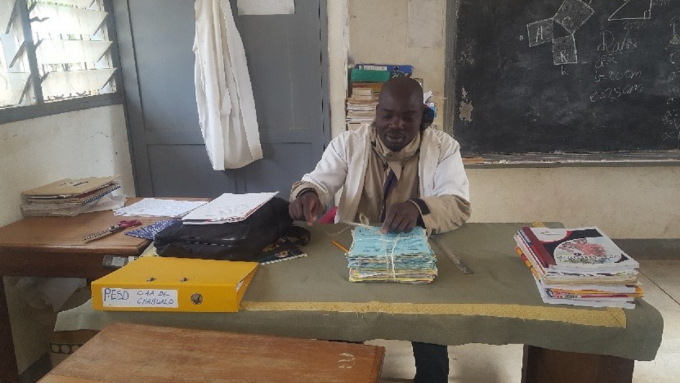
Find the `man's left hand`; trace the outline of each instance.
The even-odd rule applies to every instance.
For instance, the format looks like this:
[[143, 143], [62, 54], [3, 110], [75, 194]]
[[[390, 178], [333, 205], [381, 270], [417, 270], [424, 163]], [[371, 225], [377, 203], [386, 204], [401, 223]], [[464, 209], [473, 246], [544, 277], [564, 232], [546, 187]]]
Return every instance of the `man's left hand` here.
[[407, 201], [402, 203], [393, 204], [389, 209], [386, 215], [386, 217], [381, 228], [381, 233], [395, 233], [410, 232], [416, 225], [420, 216], [420, 210], [412, 203]]

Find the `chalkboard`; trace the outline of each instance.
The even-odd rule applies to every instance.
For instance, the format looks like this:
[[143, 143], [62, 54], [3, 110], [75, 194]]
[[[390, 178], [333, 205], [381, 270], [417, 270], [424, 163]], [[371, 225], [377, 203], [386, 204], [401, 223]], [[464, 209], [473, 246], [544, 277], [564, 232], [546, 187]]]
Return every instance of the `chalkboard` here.
[[453, 69], [455, 97], [453, 129], [464, 155], [496, 153], [562, 152], [566, 153], [672, 151], [680, 149], [680, 0], [457, 0]]

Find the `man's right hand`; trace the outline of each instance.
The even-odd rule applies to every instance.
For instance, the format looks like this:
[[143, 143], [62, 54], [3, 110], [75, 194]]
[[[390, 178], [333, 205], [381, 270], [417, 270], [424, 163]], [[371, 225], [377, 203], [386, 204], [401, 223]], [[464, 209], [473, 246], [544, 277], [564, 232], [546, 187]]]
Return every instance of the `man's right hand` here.
[[323, 212], [324, 207], [317, 194], [313, 191], [307, 191], [297, 197], [294, 201], [289, 204], [289, 215], [294, 220], [305, 220], [308, 226], [312, 226]]

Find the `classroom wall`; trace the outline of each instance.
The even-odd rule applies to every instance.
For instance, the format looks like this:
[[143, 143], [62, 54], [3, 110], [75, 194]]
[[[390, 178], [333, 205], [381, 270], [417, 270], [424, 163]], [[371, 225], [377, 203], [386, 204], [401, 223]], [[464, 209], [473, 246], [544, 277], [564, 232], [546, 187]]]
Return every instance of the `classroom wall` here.
[[[123, 105], [96, 108], [0, 125], [0, 226], [11, 223], [21, 218], [20, 191], [66, 178], [77, 178], [93, 176], [121, 175], [122, 189], [127, 196], [134, 196], [134, 185]], [[28, 307], [13, 287], [15, 278], [5, 278], [5, 285], [8, 295], [8, 302], [19, 368], [22, 372], [48, 350], [42, 325], [32, 309]]]
[[[471, 186], [472, 222], [512, 222], [559, 221], [568, 226], [597, 225], [613, 238], [680, 238], [680, 166], [650, 166], [646, 167], [574, 167], [493, 169], [467, 168]], [[356, 62], [385, 62], [408, 63], [414, 65], [414, 76], [424, 78], [425, 90], [432, 89], [441, 114], [443, 107], [445, 65], [444, 61], [445, 43], [435, 47], [414, 47], [409, 45], [409, 5], [424, 10], [445, 6], [445, 0], [349, 0], [349, 50]], [[428, 26], [430, 30], [445, 30], [445, 21], [434, 17], [421, 22], [441, 24]], [[336, 18], [341, 22], [346, 16], [338, 12], [329, 16], [329, 24]], [[331, 88], [331, 98], [336, 94], [343, 94], [344, 90]], [[329, 45], [338, 43], [329, 39]], [[440, 119], [434, 123], [442, 125]], [[334, 45], [330, 50], [338, 50]]]
[[[422, 78], [424, 91], [431, 90], [438, 110], [434, 124], [441, 126], [444, 105], [445, 53], [445, 26], [446, 0], [349, 0], [349, 52], [356, 63], [388, 63], [413, 65], [414, 69], [413, 78]], [[409, 26], [409, 2], [415, 10], [411, 12], [411, 21], [419, 21]]]
[[347, 67], [348, 61], [347, 53], [349, 46], [349, 31], [348, 0], [334, 0], [327, 2], [329, 66], [329, 89], [335, 90], [330, 92], [331, 130], [331, 136], [335, 137], [345, 130], [345, 102], [348, 83], [347, 81], [348, 73]]

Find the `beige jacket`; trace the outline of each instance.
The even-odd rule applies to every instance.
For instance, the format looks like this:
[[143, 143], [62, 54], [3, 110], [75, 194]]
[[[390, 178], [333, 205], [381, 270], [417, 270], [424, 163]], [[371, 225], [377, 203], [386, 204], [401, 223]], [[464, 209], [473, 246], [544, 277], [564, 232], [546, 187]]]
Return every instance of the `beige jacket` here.
[[[420, 161], [418, 165], [419, 187], [419, 196], [428, 206], [430, 213], [422, 216], [428, 233], [436, 233], [450, 231], [463, 224], [470, 217], [469, 190], [469, 182], [464, 169], [458, 142], [446, 133], [428, 127], [421, 135]], [[370, 131], [373, 127], [367, 124], [354, 131], [347, 131], [332, 140], [315, 169], [310, 173], [304, 175], [302, 180], [293, 185], [291, 196], [292, 201], [304, 188], [313, 187], [325, 205], [331, 205], [337, 191], [342, 188], [335, 222], [352, 222], [356, 216], [370, 153]]]

